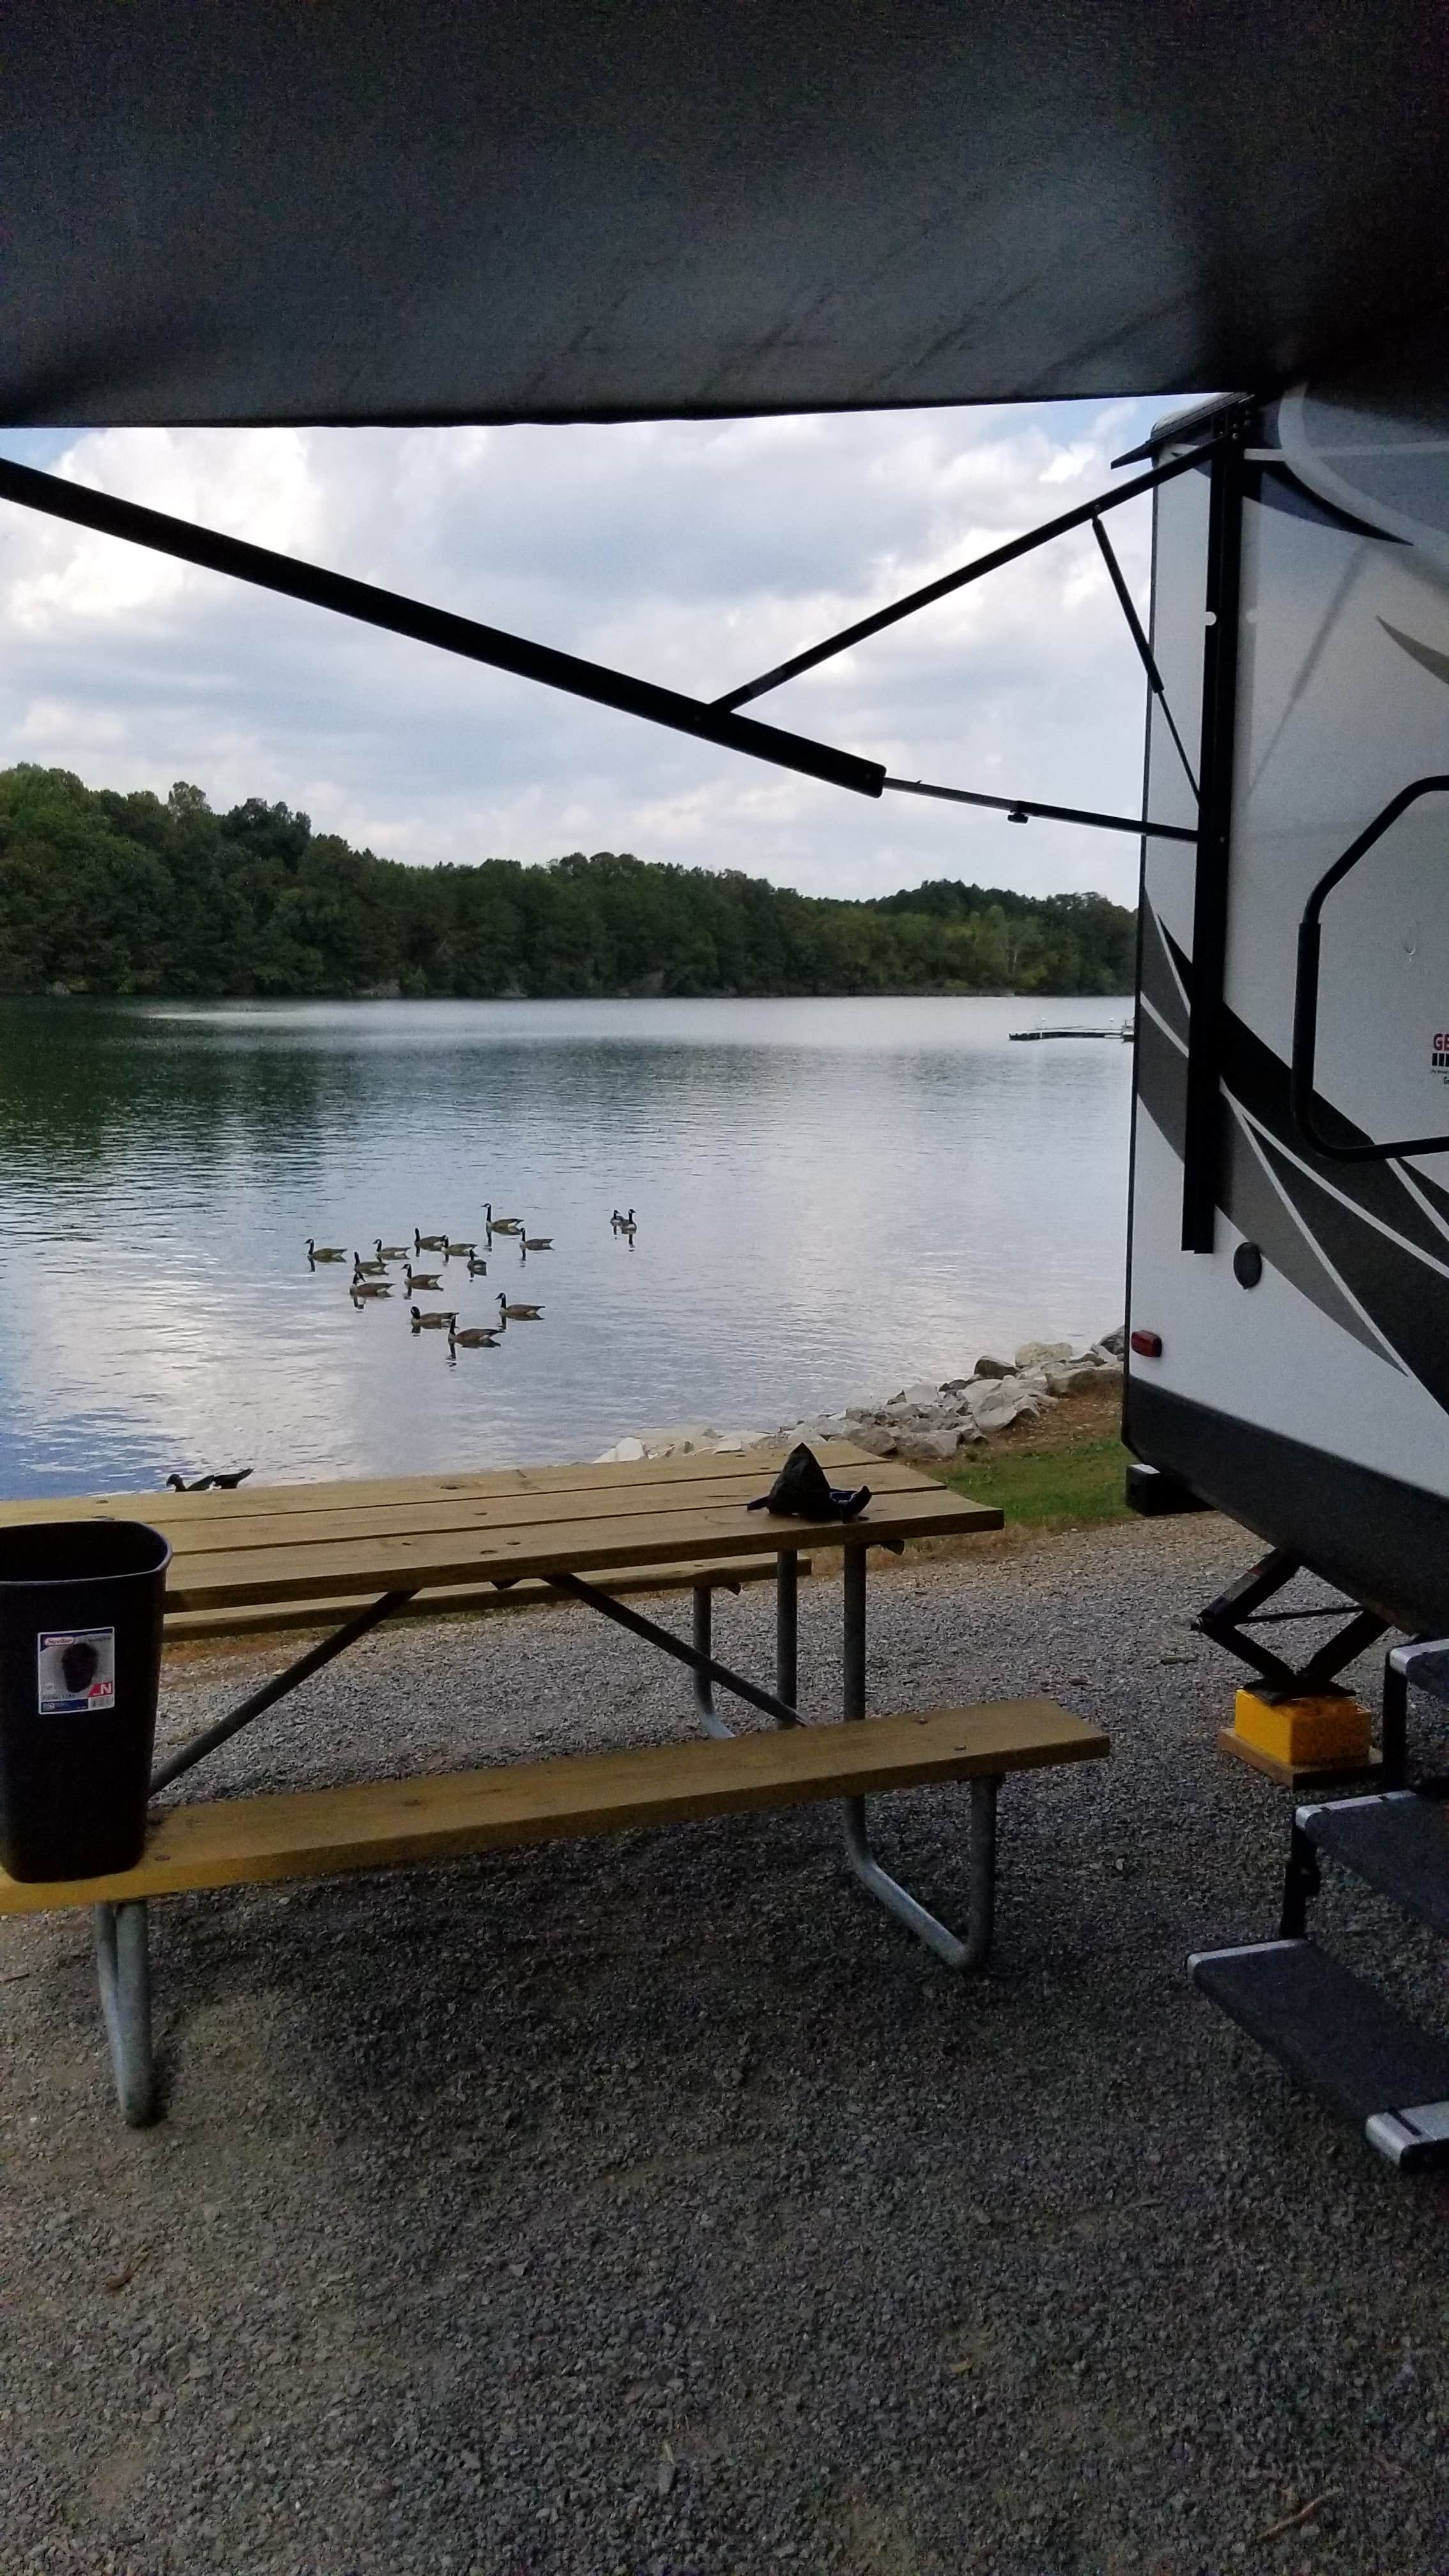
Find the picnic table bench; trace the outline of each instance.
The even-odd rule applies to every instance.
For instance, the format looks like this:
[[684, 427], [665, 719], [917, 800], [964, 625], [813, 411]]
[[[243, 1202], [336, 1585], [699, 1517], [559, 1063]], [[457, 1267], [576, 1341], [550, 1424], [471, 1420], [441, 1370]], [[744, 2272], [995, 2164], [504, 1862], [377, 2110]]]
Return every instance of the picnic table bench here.
[[[866, 1570], [868, 1549], [999, 1528], [1002, 1516], [905, 1466], [831, 1443], [818, 1452], [830, 1473], [870, 1481], [873, 1499], [857, 1520], [811, 1523], [747, 1509], [781, 1464], [770, 1452], [197, 1493], [131, 1494], [0, 1505], [0, 1523], [102, 1516], [145, 1519], [168, 1536], [167, 1630], [252, 1633], [266, 1618], [340, 1624], [222, 1719], [156, 1765], [151, 1789], [156, 1796], [371, 1629], [425, 1601], [479, 1608], [528, 1585], [538, 1597], [579, 1602], [687, 1667], [705, 1739], [499, 1765], [467, 1772], [158, 1807], [140, 1863], [111, 1877], [40, 1884], [0, 1877], [0, 1915], [86, 1907], [93, 1917], [103, 2009], [121, 2111], [135, 2125], [155, 2115], [146, 1905], [164, 1894], [411, 1864], [517, 1845], [831, 1799], [843, 1801], [846, 1855], [863, 1885], [952, 1969], [984, 1966], [993, 1930], [996, 1792], [1008, 1772], [1105, 1755], [1106, 1736], [1044, 1698], [866, 1717]], [[882, 1869], [869, 1846], [866, 1798], [879, 1791], [948, 1779], [969, 1783], [968, 1926], [958, 1937]], [[843, 1574], [843, 1706], [839, 1722], [806, 1721], [798, 1704], [798, 1569], [827, 1549], [840, 1552]], [[763, 1566], [773, 1574], [776, 1599], [773, 1689], [732, 1670], [713, 1655], [712, 1594]], [[688, 1641], [619, 1597], [648, 1576], [694, 1597]], [[737, 1734], [718, 1710], [722, 1690], [771, 1720], [769, 1728]]]

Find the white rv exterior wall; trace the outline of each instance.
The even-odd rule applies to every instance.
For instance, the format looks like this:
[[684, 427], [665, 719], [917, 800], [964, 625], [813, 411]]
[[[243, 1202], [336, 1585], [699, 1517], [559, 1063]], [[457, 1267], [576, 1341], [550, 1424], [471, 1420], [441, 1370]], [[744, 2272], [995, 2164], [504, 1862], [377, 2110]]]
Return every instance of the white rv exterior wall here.
[[[1314, 883], [1396, 792], [1417, 777], [1449, 771], [1449, 383], [1441, 375], [1380, 412], [1359, 386], [1349, 404], [1316, 387], [1269, 408], [1249, 438], [1250, 496], [1245, 503], [1225, 1004], [1244, 1032], [1228, 1082], [1230, 1203], [1248, 1210], [1267, 1263], [1259, 1286], [1245, 1290], [1231, 1266], [1247, 1227], [1220, 1211], [1211, 1255], [1181, 1250], [1182, 1140], [1175, 1107], [1185, 1055], [1187, 996], [1163, 958], [1158, 931], [1191, 961], [1194, 860], [1190, 845], [1148, 839], [1144, 855], [1144, 981], [1132, 1201], [1130, 1325], [1161, 1333], [1162, 1358], [1131, 1360], [1135, 1380], [1336, 1458], [1449, 1498], [1449, 1153], [1401, 1166], [1334, 1166], [1313, 1155], [1280, 1114], [1291, 1048], [1298, 923]], [[1449, 1029], [1449, 793], [1415, 805], [1326, 903], [1317, 1091], [1371, 1138], [1449, 1133], [1449, 1070], [1435, 1063], [1434, 1038]], [[1191, 760], [1198, 762], [1208, 502], [1207, 474], [1195, 471], [1156, 495], [1153, 647]], [[1147, 813], [1166, 822], [1195, 821], [1193, 797], [1154, 701], [1148, 741]]]

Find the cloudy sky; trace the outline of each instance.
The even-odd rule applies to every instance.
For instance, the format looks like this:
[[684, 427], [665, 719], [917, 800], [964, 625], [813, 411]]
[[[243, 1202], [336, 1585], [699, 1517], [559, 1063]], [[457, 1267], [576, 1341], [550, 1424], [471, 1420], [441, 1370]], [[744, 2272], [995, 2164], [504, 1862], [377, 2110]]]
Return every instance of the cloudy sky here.
[[[0, 758], [68, 766], [92, 784], [158, 789], [187, 777], [220, 809], [251, 794], [287, 801], [354, 842], [419, 864], [614, 847], [684, 864], [737, 868], [816, 893], [874, 894], [942, 874], [1040, 892], [1089, 887], [1134, 900], [1136, 843], [1119, 836], [888, 797], [877, 804], [767, 767], [0, 504]], [[1171, 407], [1160, 400], [727, 423], [507, 430], [4, 433], [6, 454], [707, 697], [1111, 484], [1110, 461]], [[1143, 681], [1089, 532], [1064, 540], [764, 699], [751, 712], [881, 760], [904, 776], [1133, 813], [1139, 801]], [[1148, 505], [1132, 504], [1114, 522], [1119, 553], [1145, 607]]]

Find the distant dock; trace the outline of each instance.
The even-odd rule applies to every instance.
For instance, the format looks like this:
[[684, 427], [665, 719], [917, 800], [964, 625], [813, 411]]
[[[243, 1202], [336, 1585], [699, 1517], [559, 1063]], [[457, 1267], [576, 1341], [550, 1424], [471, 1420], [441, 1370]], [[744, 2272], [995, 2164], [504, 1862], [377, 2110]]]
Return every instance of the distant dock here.
[[1053, 1039], [1103, 1039], [1131, 1043], [1135, 1035], [1134, 1024], [1129, 1020], [1117, 1025], [1050, 1025], [1010, 1032], [1011, 1042], [1035, 1042]]

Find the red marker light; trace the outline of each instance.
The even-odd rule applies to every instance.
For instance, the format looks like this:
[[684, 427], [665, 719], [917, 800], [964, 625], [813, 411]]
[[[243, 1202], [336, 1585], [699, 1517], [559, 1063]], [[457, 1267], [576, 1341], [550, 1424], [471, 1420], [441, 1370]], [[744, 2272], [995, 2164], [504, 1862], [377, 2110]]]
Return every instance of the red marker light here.
[[1141, 1329], [1132, 1331], [1130, 1338], [1130, 1346], [1135, 1355], [1155, 1359], [1161, 1357], [1163, 1346], [1161, 1336], [1155, 1332]]

